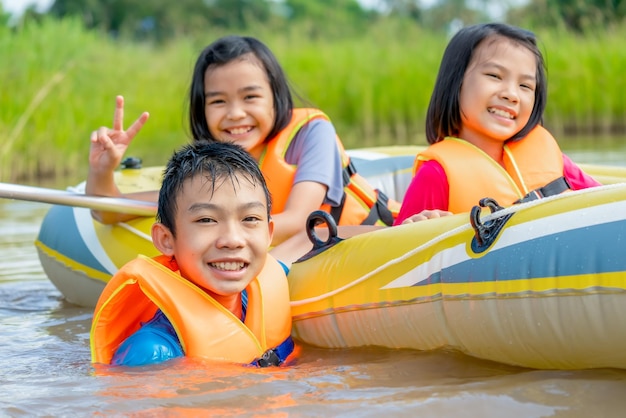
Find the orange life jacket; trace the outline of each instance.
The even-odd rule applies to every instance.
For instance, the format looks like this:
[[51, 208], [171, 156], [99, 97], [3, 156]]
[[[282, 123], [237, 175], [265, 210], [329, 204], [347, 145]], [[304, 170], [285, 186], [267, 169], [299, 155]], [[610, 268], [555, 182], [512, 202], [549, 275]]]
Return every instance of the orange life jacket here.
[[417, 156], [414, 167], [416, 173], [424, 161], [436, 160], [445, 170], [449, 186], [449, 205], [448, 210], [454, 213], [469, 212], [482, 198], [489, 197], [494, 199], [502, 206], [509, 206], [523, 199], [528, 200], [533, 196], [542, 197], [541, 189], [551, 184], [559, 193], [569, 187], [563, 176], [563, 155], [556, 141], [548, 131], [538, 125], [523, 139], [509, 142], [504, 145], [504, 167], [499, 164], [480, 149], [465, 140], [449, 137], [430, 146]]
[[110, 280], [100, 297], [95, 310], [90, 339], [92, 362], [109, 364], [116, 349], [124, 340], [140, 328], [141, 324], [152, 318], [160, 308], [174, 327], [186, 356], [238, 363], [249, 363], [262, 356], [265, 352], [278, 346], [291, 335], [291, 317], [287, 279], [283, 269], [274, 258], [268, 255], [263, 271], [247, 286], [248, 302], [246, 315], [244, 323], [200, 288], [181, 276], [176, 263], [166, 256], [150, 258], [141, 255], [120, 269]]
[[[375, 189], [360, 175], [356, 171], [339, 138], [335, 137], [340, 152], [344, 174], [344, 195], [342, 204], [337, 207], [322, 205], [321, 209], [331, 214], [339, 225], [371, 225], [375, 224], [384, 225], [392, 225], [399, 212], [400, 203], [387, 198], [381, 191]], [[283, 211], [292, 187], [296, 171], [296, 167], [285, 162], [285, 155], [291, 142], [298, 132], [309, 122], [316, 119], [330, 120], [322, 111], [315, 109], [298, 108], [293, 110], [292, 118], [288, 126], [275, 137], [269, 141], [261, 158], [260, 166], [265, 178], [272, 197], [272, 213], [279, 213]]]

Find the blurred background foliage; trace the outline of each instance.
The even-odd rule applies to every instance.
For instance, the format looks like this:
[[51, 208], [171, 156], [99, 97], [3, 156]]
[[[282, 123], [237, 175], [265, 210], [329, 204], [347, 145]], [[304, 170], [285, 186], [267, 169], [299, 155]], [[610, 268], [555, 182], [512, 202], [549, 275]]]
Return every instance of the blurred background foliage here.
[[484, 0], [373, 0], [361, 2], [353, 0], [177, 0], [173, 2], [169, 0], [55, 0], [48, 10], [41, 12], [31, 7], [21, 20], [36, 19], [48, 14], [60, 19], [71, 16], [78, 17], [87, 29], [95, 29], [114, 36], [122, 36], [137, 40], [149, 39], [162, 42], [173, 37], [195, 34], [210, 28], [219, 28], [231, 30], [243, 30], [262, 25], [271, 25], [276, 30], [285, 30], [287, 26], [302, 25], [309, 37], [328, 37], [359, 34], [374, 21], [382, 19], [406, 19], [425, 29], [437, 31], [447, 30], [451, 22], [462, 20], [465, 25], [496, 18], [521, 26], [556, 28], [582, 32], [622, 23], [626, 14], [626, 0], [502, 0], [498, 1]]
[[626, 51], [624, 47], [626, 0], [499, 0], [360, 0], [82, 0], [56, 0], [44, 10], [31, 7], [18, 17], [0, 9], [0, 170], [0, 182], [55, 176], [83, 176], [86, 172], [89, 133], [100, 126], [111, 126], [115, 94], [126, 96], [126, 124], [131, 123], [144, 110], [151, 112], [151, 119], [130, 147], [129, 154], [141, 156], [146, 164], [162, 164], [174, 148], [188, 140], [186, 94], [194, 61], [204, 46], [223, 35], [234, 33], [258, 37], [272, 49], [287, 72], [300, 104], [319, 107], [329, 114], [347, 148], [395, 144], [423, 144], [425, 113], [443, 51], [450, 36], [463, 25], [498, 20], [536, 31], [548, 65], [549, 101], [545, 116], [546, 125], [556, 136], [624, 134], [626, 127]]

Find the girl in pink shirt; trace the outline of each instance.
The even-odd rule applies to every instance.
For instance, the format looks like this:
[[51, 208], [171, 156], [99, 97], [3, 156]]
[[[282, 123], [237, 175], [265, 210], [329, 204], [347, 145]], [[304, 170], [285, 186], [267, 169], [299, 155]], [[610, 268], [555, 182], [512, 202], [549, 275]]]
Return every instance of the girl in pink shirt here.
[[[478, 203], [479, 198], [472, 199], [478, 188], [482, 197], [500, 197], [504, 206], [514, 203], [509, 197], [514, 194], [520, 199], [550, 182], [549, 171], [555, 173], [563, 187], [576, 190], [600, 185], [563, 154], [547, 131], [536, 127], [541, 124], [547, 96], [547, 80], [542, 56], [533, 33], [504, 24], [490, 23], [463, 28], [451, 40], [445, 51], [427, 113], [426, 134], [430, 147], [417, 157], [416, 172], [404, 198], [402, 208], [395, 224], [410, 221], [412, 216], [426, 210], [448, 211], [453, 208], [458, 212], [469, 211], [468, 202]], [[530, 139], [530, 133], [534, 130], [545, 133], [540, 139]], [[463, 164], [446, 166], [449, 157]], [[549, 179], [539, 187], [533, 184], [542, 181], [542, 176]], [[529, 152], [530, 143], [535, 147]]]

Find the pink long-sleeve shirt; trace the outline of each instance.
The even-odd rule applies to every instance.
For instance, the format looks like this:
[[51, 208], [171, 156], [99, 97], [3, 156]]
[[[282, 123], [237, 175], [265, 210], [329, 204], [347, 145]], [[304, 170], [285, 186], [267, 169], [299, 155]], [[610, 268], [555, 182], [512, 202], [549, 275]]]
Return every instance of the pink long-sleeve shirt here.
[[[448, 210], [449, 200], [449, 187], [446, 174], [442, 166], [436, 160], [430, 160], [423, 163], [411, 182], [404, 197], [399, 215], [395, 221], [394, 225], [400, 225], [403, 220], [424, 210], [431, 210], [435, 209]], [[574, 163], [570, 158], [563, 154], [564, 176], [571, 186], [573, 190], [578, 190], [601, 185], [600, 183], [587, 174]]]

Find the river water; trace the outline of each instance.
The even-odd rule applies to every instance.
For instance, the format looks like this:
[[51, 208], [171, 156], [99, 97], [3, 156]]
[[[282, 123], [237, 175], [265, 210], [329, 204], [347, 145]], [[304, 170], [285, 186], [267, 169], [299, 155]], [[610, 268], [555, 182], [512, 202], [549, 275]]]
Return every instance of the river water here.
[[[626, 370], [605, 369], [570, 371], [531, 370], [478, 360], [456, 352], [373, 349], [328, 350], [299, 345], [300, 354], [295, 364], [283, 368], [263, 369], [217, 366], [187, 359], [177, 360], [161, 365], [135, 369], [93, 367], [90, 362], [89, 333], [92, 310], [67, 304], [42, 271], [33, 242], [49, 205], [0, 199], [0, 326], [0, 417], [153, 416], [315, 416], [377, 417], [382, 416], [459, 417], [623, 417], [626, 406]], [[576, 162], [626, 164], [626, 148], [599, 151], [592, 149], [572, 149], [568, 153]]]

